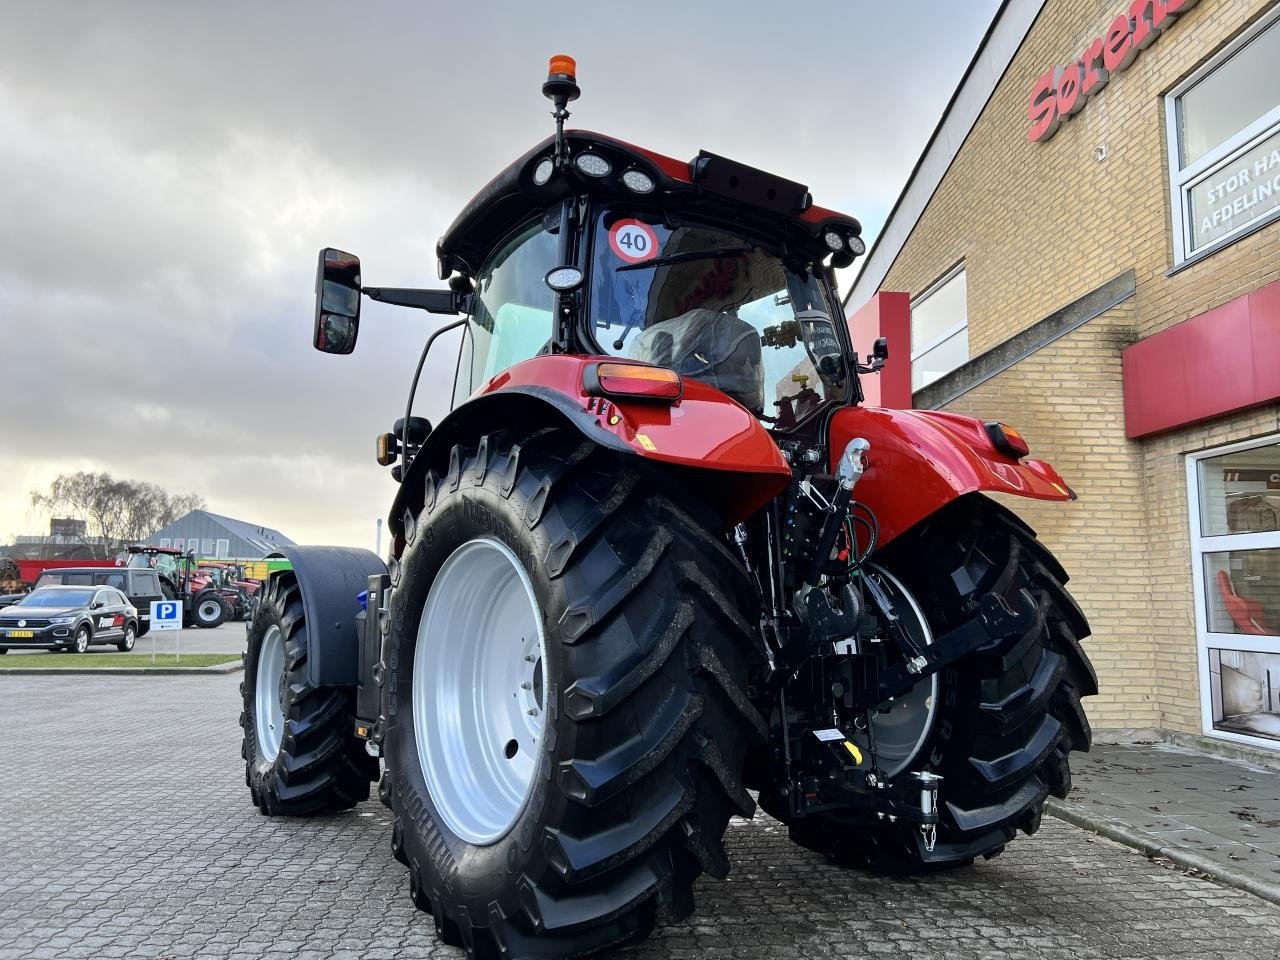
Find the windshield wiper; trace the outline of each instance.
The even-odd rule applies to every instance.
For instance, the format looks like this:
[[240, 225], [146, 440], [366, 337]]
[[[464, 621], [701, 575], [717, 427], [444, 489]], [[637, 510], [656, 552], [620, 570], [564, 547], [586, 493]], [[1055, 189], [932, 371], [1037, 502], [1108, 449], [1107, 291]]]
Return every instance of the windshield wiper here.
[[735, 247], [679, 252], [641, 262], [625, 264], [616, 268], [618, 272], [641, 269], [696, 260], [733, 256], [743, 256], [751, 251], [752, 247]]

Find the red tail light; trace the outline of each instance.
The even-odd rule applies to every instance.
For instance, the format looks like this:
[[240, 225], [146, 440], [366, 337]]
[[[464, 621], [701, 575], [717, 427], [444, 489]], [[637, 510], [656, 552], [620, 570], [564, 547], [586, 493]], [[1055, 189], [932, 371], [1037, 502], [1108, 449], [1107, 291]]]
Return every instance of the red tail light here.
[[669, 368], [639, 364], [601, 362], [589, 366], [584, 369], [584, 388], [588, 394], [672, 402], [678, 401], [682, 395], [683, 385], [679, 374]]
[[1001, 452], [1016, 459], [1029, 455], [1029, 445], [1018, 430], [1006, 424], [993, 421], [985, 424], [986, 431], [994, 447]]

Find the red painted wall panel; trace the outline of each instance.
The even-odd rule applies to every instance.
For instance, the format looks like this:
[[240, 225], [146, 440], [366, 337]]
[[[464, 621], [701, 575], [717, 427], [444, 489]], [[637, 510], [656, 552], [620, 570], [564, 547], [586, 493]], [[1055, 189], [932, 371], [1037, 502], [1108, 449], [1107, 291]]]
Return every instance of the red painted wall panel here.
[[875, 339], [882, 336], [888, 338], [889, 358], [884, 368], [878, 374], [862, 375], [861, 382], [867, 405], [904, 409], [912, 407], [911, 366], [910, 294], [899, 292], [880, 292], [848, 318], [853, 346], [861, 358], [870, 353]]
[[1280, 282], [1276, 282], [1129, 346], [1122, 354], [1127, 437], [1133, 439], [1188, 425], [1280, 399]]

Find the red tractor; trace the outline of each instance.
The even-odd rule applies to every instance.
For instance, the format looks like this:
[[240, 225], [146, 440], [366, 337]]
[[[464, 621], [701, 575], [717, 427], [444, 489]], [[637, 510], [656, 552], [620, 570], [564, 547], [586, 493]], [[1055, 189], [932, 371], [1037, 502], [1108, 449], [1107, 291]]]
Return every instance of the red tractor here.
[[166, 599], [179, 599], [183, 601], [183, 627], [214, 628], [235, 617], [235, 591], [221, 590], [209, 575], [201, 575], [195, 566], [194, 554], [174, 549], [142, 545], [130, 545], [126, 551], [125, 567], [155, 568], [159, 576], [162, 592]]
[[257, 604], [257, 596], [261, 588], [261, 582], [246, 578], [242, 564], [224, 561], [206, 561], [198, 562], [194, 575], [215, 588], [221, 597], [227, 604], [231, 612], [227, 619], [240, 621], [251, 619]]
[[[865, 407], [859, 380], [884, 364], [886, 344], [860, 359], [852, 348], [833, 274], [864, 251], [858, 220], [815, 205], [805, 186], [704, 151], [687, 162], [562, 124], [578, 91], [570, 58], [555, 58], [543, 92], [554, 101], [557, 132], [502, 171], [463, 210], [437, 245], [443, 291], [364, 287], [358, 258], [330, 248], [320, 253], [314, 345], [328, 354], [348, 354], [356, 345], [361, 297], [462, 317], [428, 336], [403, 416], [376, 444], [399, 487], [388, 520], [393, 541], [386, 563], [366, 550], [286, 547], [293, 570], [272, 575], [250, 630], [243, 687], [243, 752], [252, 799], [264, 815], [299, 815], [350, 808], [368, 797], [372, 781], [395, 817], [390, 850], [408, 869], [411, 900], [433, 917], [439, 937], [477, 957], [569, 957], [633, 941], [693, 911], [695, 878], [727, 874], [726, 823], [761, 808], [787, 826], [792, 839], [839, 864], [899, 873], [963, 866], [1038, 828], [1046, 795], [1067, 795], [1070, 753], [1091, 743], [1081, 699], [1097, 689], [1082, 643], [1089, 625], [1064, 586], [1068, 575], [1025, 523], [986, 493], [1069, 501], [1074, 493], [1010, 426], [947, 413]], [[442, 329], [463, 327], [451, 412], [434, 428], [411, 411], [425, 356]]]

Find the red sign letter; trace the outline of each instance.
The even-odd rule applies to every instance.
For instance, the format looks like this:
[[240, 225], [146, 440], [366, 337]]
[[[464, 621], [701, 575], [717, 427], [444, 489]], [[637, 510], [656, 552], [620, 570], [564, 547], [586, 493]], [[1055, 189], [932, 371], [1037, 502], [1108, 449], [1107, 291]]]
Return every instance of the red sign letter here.
[[1096, 38], [1088, 47], [1082, 60], [1084, 67], [1084, 77], [1082, 87], [1082, 93], [1086, 98], [1101, 90], [1107, 84], [1109, 77], [1108, 71], [1101, 66], [1103, 54], [1103, 38]]
[[1054, 70], [1050, 69], [1037, 82], [1031, 94], [1027, 112], [1027, 116], [1032, 125], [1027, 134], [1028, 141], [1033, 142], [1048, 139], [1058, 127], [1060, 120], [1057, 114], [1056, 97], [1056, 87]]
[[1129, 18], [1122, 13], [1116, 17], [1108, 28], [1104, 42], [1103, 57], [1104, 67], [1110, 74], [1125, 69], [1137, 55], [1133, 47]]
[[1072, 63], [1064, 69], [1058, 81], [1056, 101], [1056, 105], [1059, 116], [1064, 118], [1077, 112], [1084, 106], [1086, 99], [1080, 96], [1081, 76], [1080, 63]]

